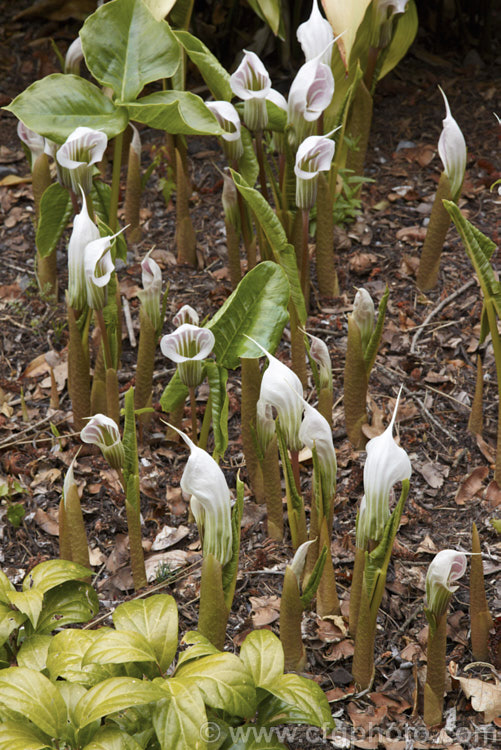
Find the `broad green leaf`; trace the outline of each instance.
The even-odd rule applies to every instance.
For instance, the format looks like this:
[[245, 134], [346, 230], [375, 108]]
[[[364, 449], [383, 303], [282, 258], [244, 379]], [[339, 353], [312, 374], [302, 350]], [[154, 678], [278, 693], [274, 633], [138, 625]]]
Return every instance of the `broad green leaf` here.
[[67, 710], [67, 720], [63, 731], [61, 737], [68, 746], [81, 748], [88, 740], [91, 739], [100, 726], [100, 721], [98, 720], [88, 725], [78, 732], [75, 717], [75, 713], [76, 707], [79, 701], [86, 693], [86, 689], [83, 685], [62, 680], [58, 680], [55, 684], [63, 699]]
[[258, 16], [267, 23], [275, 36], [279, 36], [282, 40], [284, 37], [284, 31], [281, 10], [281, 0], [248, 0], [248, 2]]
[[111, 88], [119, 101], [134, 101], [147, 83], [172, 76], [180, 63], [180, 51], [179, 46], [168, 24], [164, 21], [156, 20], [142, 0], [114, 0], [102, 6], [86, 20], [80, 32], [80, 36], [87, 66], [94, 77], [103, 85]]
[[79, 125], [102, 131], [111, 139], [127, 127], [128, 119], [126, 108], [117, 107], [102, 92], [98, 87], [80, 77], [69, 74], [52, 74], [34, 83], [23, 92], [5, 109], [13, 113], [33, 131], [61, 144]]
[[102, 727], [94, 737], [90, 743], [86, 744], [83, 750], [142, 750], [143, 746], [138, 743], [134, 738], [119, 729], [108, 727]]
[[69, 221], [73, 210], [69, 191], [60, 185], [58, 181], [50, 185], [44, 192], [40, 204], [40, 217], [36, 233], [36, 245], [38, 253], [42, 257], [46, 257], [56, 248], [60, 238]]
[[169, 13], [175, 4], [177, 0], [143, 0], [143, 1], [157, 21], [164, 19]]
[[231, 735], [232, 739], [231, 750], [287, 750], [287, 746], [280, 742], [277, 734], [271, 732], [270, 728], [253, 725], [245, 725], [232, 728]]
[[187, 31], [174, 31], [175, 35], [193, 63], [197, 66], [203, 78], [215, 99], [231, 101], [233, 95], [230, 84], [230, 78], [229, 74], [212, 53], [199, 39], [191, 34]]
[[22, 726], [19, 722], [11, 721], [7, 720], [0, 723], [0, 750], [53, 750], [53, 746], [49, 737], [44, 737], [35, 728], [27, 725]]
[[113, 676], [121, 676], [123, 668], [118, 665], [90, 665], [82, 667], [83, 656], [95, 639], [99, 637], [99, 630], [66, 629], [53, 636], [47, 655], [47, 666], [50, 676], [53, 681], [59, 678], [73, 682], [77, 682], [83, 685], [92, 686], [103, 680]]
[[[114, 233], [108, 228], [104, 232], [100, 222], [104, 225], [108, 222], [110, 211], [111, 186], [99, 179], [93, 181], [91, 196], [95, 213], [98, 218], [98, 222], [101, 236], [108, 236]], [[119, 234], [112, 244], [112, 253], [115, 252], [114, 258], [119, 258], [125, 262], [127, 257], [127, 244], [123, 234]], [[107, 291], [111, 292], [109, 286]]]
[[18, 666], [26, 667], [34, 670], [40, 672], [46, 668], [48, 651], [52, 638], [51, 636], [35, 634], [24, 640], [17, 654], [17, 660]]
[[30, 591], [24, 591], [20, 592], [16, 591], [11, 592], [7, 595], [11, 604], [28, 617], [33, 627], [36, 628], [42, 608], [43, 594], [40, 590], [32, 590]]
[[41, 730], [51, 737], [59, 735], [66, 720], [66, 708], [64, 702], [56, 688], [47, 677], [36, 671], [25, 667], [12, 667], [0, 671], [0, 702], [9, 709], [23, 714]]
[[228, 375], [226, 368], [212, 361], [205, 362], [205, 372], [209, 381], [212, 415], [212, 422], [214, 437], [214, 452], [223, 457], [228, 445], [228, 411], [229, 401], [226, 386]]
[[93, 663], [101, 664], [139, 662], [155, 662], [156, 658], [153, 650], [144, 636], [136, 632], [112, 630], [105, 630], [100, 632], [99, 637], [90, 645], [83, 658], [82, 662], [83, 666]]
[[153, 712], [153, 724], [156, 735], [162, 748], [176, 748], [176, 750], [191, 750], [195, 748], [202, 750], [208, 746], [201, 730], [206, 726], [207, 716], [203, 699], [201, 693], [189, 680], [186, 684], [182, 679], [172, 678], [162, 682], [168, 697], [158, 702]]
[[289, 287], [284, 271], [270, 260], [259, 264], [244, 276], [238, 286], [214, 316], [207, 324], [215, 337], [214, 353], [218, 364], [230, 369], [236, 369], [239, 364], [239, 358], [247, 356], [261, 356], [261, 352], [256, 353], [256, 346], [245, 337], [249, 336], [257, 341], [265, 348], [273, 352], [277, 346], [288, 318], [287, 307], [289, 296]]
[[221, 709], [233, 715], [244, 717], [250, 717], [254, 715], [256, 707], [256, 695], [252, 677], [244, 664], [234, 654], [226, 653], [220, 653], [186, 663], [176, 670], [176, 677], [182, 678], [184, 684], [190, 684], [197, 687], [201, 692], [207, 705], [213, 708]]
[[23, 591], [28, 591], [32, 589], [36, 589], [42, 593], [46, 592], [64, 582], [74, 580], [92, 575], [92, 571], [71, 561], [54, 559], [36, 565], [27, 576], [23, 579]]
[[99, 602], [96, 592], [89, 584], [78, 581], [69, 581], [47, 592], [44, 598], [42, 611], [36, 627], [37, 633], [48, 633], [57, 628], [70, 624], [88, 622], [97, 612], [99, 608]]
[[242, 156], [238, 162], [238, 170], [242, 177], [249, 186], [254, 186], [256, 182], [259, 172], [259, 166], [253, 144], [252, 134], [246, 128], [242, 128], [241, 134], [243, 147], [244, 151]]
[[444, 206], [451, 217], [460, 235], [470, 260], [478, 277], [485, 301], [492, 300], [495, 306], [498, 317], [501, 316], [501, 289], [500, 284], [489, 261], [496, 246], [489, 238], [484, 235], [465, 218], [455, 203], [451, 201], [443, 201]]
[[92, 687], [82, 698], [76, 706], [75, 717], [79, 727], [83, 727], [92, 722], [114, 712], [122, 711], [130, 707], [157, 701], [165, 697], [165, 692], [159, 687], [152, 683], [134, 678], [128, 677], [112, 677]]
[[166, 671], [175, 657], [178, 643], [178, 614], [176, 602], [171, 595], [159, 594], [143, 599], [138, 599], [123, 603], [116, 608], [112, 616], [115, 627], [119, 630], [126, 630], [135, 632], [141, 635], [146, 639], [153, 651], [162, 673]]
[[9, 601], [6, 595], [7, 592], [14, 591], [15, 589], [14, 585], [10, 581], [6, 575], [0, 570], [0, 602], [8, 603]]
[[208, 109], [201, 98], [189, 92], [181, 91], [161, 91], [143, 97], [135, 102], [126, 103], [130, 119], [146, 124], [154, 128], [166, 131], [171, 134], [181, 134], [186, 135], [193, 134], [222, 135], [223, 131], [212, 112]]
[[258, 720], [260, 724], [271, 726], [284, 723], [304, 723], [323, 728], [332, 729], [334, 725], [328, 702], [322, 690], [315, 681], [293, 674], [283, 674], [271, 685], [266, 688], [276, 699], [268, 701], [264, 701], [260, 704]]
[[22, 625], [27, 619], [28, 616], [19, 611], [14, 610], [7, 604], [0, 602], [0, 647], [8, 639], [11, 633]]
[[210, 642], [208, 638], [196, 631], [188, 631], [184, 636], [181, 642], [181, 645], [189, 644], [189, 648], [184, 651], [181, 651], [178, 657], [177, 665], [175, 675], [182, 664], [184, 664], [194, 659], [198, 659], [205, 656], [221, 653], [219, 649]]
[[255, 686], [261, 688], [267, 688], [280, 678], [284, 671], [284, 653], [280, 639], [270, 631], [265, 629], [252, 631], [245, 639], [240, 650], [240, 658], [253, 676]]
[[178, 406], [185, 401], [189, 394], [188, 387], [181, 381], [177, 368], [174, 374], [165, 388], [160, 400], [161, 409], [165, 412], [172, 412]]
[[283, 268], [289, 281], [291, 298], [295, 306], [300, 322], [304, 324], [306, 320], [306, 310], [300, 283], [295, 252], [293, 248], [288, 242], [283, 226], [269, 204], [260, 192], [246, 184], [241, 175], [231, 170], [235, 185], [254, 213], [255, 218], [263, 230], [270, 245], [275, 261]]
[[418, 16], [416, 6], [414, 0], [409, 0], [404, 13], [397, 15], [394, 24], [394, 29], [392, 39], [389, 45], [382, 53], [383, 62], [378, 73], [378, 81], [388, 74], [400, 61], [406, 54], [416, 35], [418, 28]]

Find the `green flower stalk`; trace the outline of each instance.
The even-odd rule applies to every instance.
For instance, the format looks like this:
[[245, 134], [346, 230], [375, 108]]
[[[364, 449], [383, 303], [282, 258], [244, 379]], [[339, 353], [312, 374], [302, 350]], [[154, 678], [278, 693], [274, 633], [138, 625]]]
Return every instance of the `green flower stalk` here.
[[242, 276], [240, 261], [240, 240], [241, 226], [238, 193], [233, 180], [229, 174], [225, 173], [223, 177], [223, 183], [222, 200], [226, 233], [226, 241], [228, 257], [228, 264], [231, 282], [233, 289], [236, 288]]
[[424, 694], [424, 721], [429, 726], [440, 724], [442, 720], [445, 682], [446, 637], [447, 619], [447, 614], [451, 597], [458, 587], [453, 585], [455, 581], [462, 577], [466, 569], [467, 563], [465, 554], [453, 550], [442, 550], [435, 557], [429, 567], [426, 579], [426, 601], [425, 612], [429, 625], [427, 656], [427, 673]]
[[348, 335], [344, 377], [344, 408], [345, 420], [348, 437], [355, 448], [362, 449], [365, 445], [366, 439], [362, 429], [363, 424], [367, 422], [366, 406], [368, 382], [382, 334], [386, 309], [389, 293], [387, 288], [380, 302], [378, 312], [377, 324], [375, 324], [374, 305], [368, 292], [364, 289], [359, 289], [356, 294], [352, 313], [348, 317]]
[[289, 671], [302, 671], [306, 664], [306, 653], [301, 634], [301, 625], [303, 613], [310, 603], [317, 589], [323, 570], [328, 549], [324, 547], [306, 586], [301, 590], [301, 582], [309, 546], [314, 542], [308, 541], [299, 546], [290, 565], [286, 565], [280, 608], [280, 638], [284, 650], [285, 662], [285, 669]]
[[175, 148], [176, 201], [176, 225], [175, 240], [177, 251], [177, 263], [185, 263], [194, 267], [197, 265], [196, 242], [196, 236], [190, 216], [189, 209], [189, 201], [192, 190], [190, 181], [185, 169], [182, 156], [178, 148]]
[[141, 238], [140, 215], [140, 202], [142, 190], [141, 169], [141, 143], [139, 132], [135, 126], [130, 123], [133, 133], [129, 148], [124, 208], [127, 240], [132, 243], [139, 242]]
[[470, 594], [470, 615], [471, 643], [473, 655], [476, 661], [489, 661], [489, 632], [493, 625], [493, 620], [489, 610], [486, 597], [480, 540], [476, 524], [472, 523], [472, 551], [469, 588]]
[[458, 202], [465, 174], [467, 157], [467, 150], [464, 137], [455, 119], [452, 117], [448, 101], [444, 92], [440, 88], [446, 108], [446, 116], [443, 122], [443, 128], [438, 145], [438, 151], [444, 167], [435, 197], [420, 261], [417, 277], [417, 285], [423, 292], [432, 289], [437, 282], [442, 250], [451, 219], [442, 202], [444, 200]]
[[[367, 445], [367, 458], [364, 468], [364, 495], [357, 518], [356, 535], [356, 554], [350, 598], [350, 610], [349, 621], [350, 633], [356, 638], [352, 672], [357, 684], [364, 690], [372, 684], [374, 673], [374, 643], [378, 611], [384, 591], [387, 569], [405, 501], [407, 497], [412, 469], [408, 455], [394, 440], [392, 432], [398, 406], [398, 399], [391, 422], [383, 434], [369, 441]], [[389, 503], [396, 482], [403, 482], [400, 498], [394, 510], [390, 513]]]
[[62, 496], [59, 507], [59, 530], [60, 558], [65, 559], [90, 568], [87, 538], [77, 486], [74, 477], [74, 467], [78, 452], [70, 465], [65, 477]]
[[190, 495], [190, 507], [196, 522], [202, 542], [203, 559], [198, 630], [218, 648], [223, 649], [227, 622], [233, 598], [237, 572], [240, 541], [240, 523], [243, 504], [243, 484], [239, 482], [237, 492], [237, 500], [232, 513], [230, 494], [223, 472], [218, 465], [207, 452], [196, 446], [185, 434], [170, 426], [178, 432], [190, 449], [190, 456], [184, 470], [180, 483], [182, 491]]

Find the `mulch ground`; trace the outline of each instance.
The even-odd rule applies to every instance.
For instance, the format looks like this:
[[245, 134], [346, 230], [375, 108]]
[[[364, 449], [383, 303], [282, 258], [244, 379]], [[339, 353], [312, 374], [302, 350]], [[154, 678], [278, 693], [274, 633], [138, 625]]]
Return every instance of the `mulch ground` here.
[[[348, 318], [356, 287], [365, 287], [378, 302], [387, 283], [391, 291], [386, 324], [369, 391], [371, 435], [380, 432], [390, 419], [398, 388], [404, 386], [397, 424], [400, 442], [410, 455], [413, 468], [410, 493], [395, 546], [379, 620], [373, 693], [358, 695], [350, 673], [353, 646], [340, 619], [319, 621], [312, 612], [304, 616], [304, 635], [308, 653], [307, 671], [327, 693], [337, 720], [337, 747], [405, 747], [405, 731], [416, 746], [495, 747], [501, 733], [501, 719], [487, 725], [455, 683], [446, 700], [446, 726], [425, 735], [419, 715], [426, 650], [426, 623], [423, 608], [425, 572], [435, 552], [446, 547], [469, 551], [473, 520], [481, 534], [489, 605], [501, 628], [501, 544], [488, 520], [499, 513], [501, 493], [493, 481], [498, 397], [494, 359], [490, 346], [484, 348], [484, 428], [481, 436], [470, 435], [467, 425], [474, 389], [482, 302], [480, 291], [455, 229], [449, 230], [437, 288], [425, 296], [416, 287], [415, 274], [441, 166], [436, 152], [444, 106], [436, 84], [442, 85], [469, 147], [468, 167], [460, 205], [467, 218], [498, 243], [501, 198], [488, 188], [501, 175], [500, 129], [492, 113], [501, 113], [501, 51], [498, 47], [485, 65], [478, 54], [430, 53], [420, 38], [407, 58], [378, 88], [366, 172], [372, 181], [363, 188], [361, 212], [355, 222], [337, 228], [335, 252], [342, 294], [334, 299], [321, 298], [314, 287], [308, 331], [322, 337], [329, 346], [334, 370], [334, 436], [339, 468], [332, 551], [345, 615], [354, 553], [354, 520], [362, 492], [364, 453], [354, 451], [346, 438], [342, 403], [342, 381]], [[14, 117], [2, 112], [0, 153], [1, 263], [0, 280], [0, 480], [20, 483], [11, 501], [22, 503], [26, 515], [17, 529], [6, 518], [7, 505], [0, 506], [0, 566], [16, 584], [35, 563], [58, 556], [57, 510], [65, 472], [81, 442], [72, 430], [70, 405], [66, 390], [67, 332], [62, 292], [56, 304], [40, 299], [35, 282], [32, 196], [27, 164], [16, 136]], [[177, 266], [174, 247], [175, 207], [161, 195], [166, 171], [160, 166], [150, 178], [143, 197], [143, 241], [129, 248], [128, 265], [119, 271], [122, 296], [130, 310], [132, 324], [123, 328], [122, 392], [134, 383], [141, 259], [151, 246], [170, 286], [164, 333], [172, 330], [171, 317], [187, 302], [204, 317], [214, 313], [230, 293], [221, 205], [220, 148], [214, 139], [189, 139], [189, 162], [194, 184], [191, 213], [198, 240], [199, 269]], [[196, 627], [201, 554], [195, 525], [188, 522], [188, 505], [178, 485], [188, 455], [184, 447], [167, 440], [159, 406], [140, 450], [143, 532], [152, 590], [173, 593], [179, 606], [181, 633]], [[116, 477], [98, 454], [79, 457], [76, 476], [83, 489], [83, 506], [103, 615], [132, 594], [124, 508]], [[291, 557], [290, 538], [280, 545], [267, 538], [264, 508], [255, 504], [249, 490], [243, 519], [240, 570], [227, 636], [227, 648], [237, 647], [251, 628], [268, 627], [278, 633], [278, 611], [284, 565]], [[32, 81], [57, 69], [48, 38], [54, 36], [63, 49], [74, 37], [79, 25], [6, 18], [0, 32], [0, 104], [6, 104]], [[463, 668], [473, 661], [468, 636], [468, 583], [465, 577], [454, 597], [449, 621], [448, 658]], [[245, 472], [239, 424], [240, 374], [230, 372], [230, 444], [222, 465], [231, 488], [239, 467]], [[155, 368], [154, 405], [174, 371], [159, 351]], [[147, 167], [162, 145], [159, 134], [143, 130], [143, 167]], [[324, 740], [300, 730], [290, 747], [319, 747]], [[45, 355], [51, 351], [59, 401], [50, 403], [50, 371]], [[60, 289], [66, 288], [65, 242], [60, 248]], [[309, 497], [311, 466], [305, 461], [302, 474], [305, 497]], [[208, 393], [202, 385], [196, 404], [201, 418]], [[490, 670], [478, 667], [469, 673], [489, 681]], [[289, 362], [289, 346], [285, 334], [279, 357]], [[189, 431], [190, 413], [187, 405], [184, 419]], [[491, 261], [499, 267], [499, 250]]]

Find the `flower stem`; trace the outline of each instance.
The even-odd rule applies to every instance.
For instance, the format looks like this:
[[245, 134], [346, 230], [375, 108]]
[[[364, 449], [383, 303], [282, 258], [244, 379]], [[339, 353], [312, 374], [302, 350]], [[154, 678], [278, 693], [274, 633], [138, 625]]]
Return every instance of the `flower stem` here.
[[112, 179], [109, 214], [108, 223], [112, 233], [116, 233], [118, 226], [118, 216], [117, 216], [119, 197], [120, 183], [120, 176], [122, 156], [123, 132], [116, 136], [114, 141], [113, 164]]
[[301, 285], [307, 311], [309, 308], [309, 289], [310, 283], [309, 260], [308, 244], [309, 230], [309, 209], [301, 209], [302, 221], [302, 239], [301, 262]]
[[196, 409], [196, 395], [194, 386], [189, 388], [190, 400], [191, 413], [192, 431], [192, 440], [195, 445], [198, 445], [198, 425]]
[[101, 335], [103, 348], [105, 357], [105, 371], [113, 366], [112, 361], [111, 353], [107, 331], [102, 310], [100, 309], [95, 309], [96, 318], [100, 331]]
[[297, 490], [299, 494], [301, 494], [300, 471], [299, 467], [298, 450], [291, 450], [290, 452], [292, 469]]
[[209, 395], [206, 404], [204, 415], [200, 432], [200, 435], [198, 444], [200, 448], [206, 450], [211, 420], [212, 410], [212, 401], [210, 393]]
[[256, 152], [259, 168], [259, 178], [261, 190], [263, 196], [268, 203], [269, 201], [269, 196], [267, 186], [265, 169], [264, 164], [263, 135], [262, 130], [256, 132], [255, 136]]
[[427, 659], [427, 670], [424, 694], [424, 712], [423, 717], [427, 726], [433, 726], [441, 723], [443, 710], [445, 679], [446, 639], [447, 619], [447, 609], [437, 620], [436, 630], [432, 635], [431, 628], [428, 636]]

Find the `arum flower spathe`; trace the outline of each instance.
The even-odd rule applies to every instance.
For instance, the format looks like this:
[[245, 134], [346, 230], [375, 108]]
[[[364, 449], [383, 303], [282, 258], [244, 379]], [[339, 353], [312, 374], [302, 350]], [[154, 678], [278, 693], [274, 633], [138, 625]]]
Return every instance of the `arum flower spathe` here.
[[115, 267], [111, 252], [111, 243], [123, 230], [113, 235], [99, 238], [92, 241], [86, 245], [84, 253], [84, 267], [87, 295], [87, 303], [90, 309], [101, 310], [106, 306], [107, 296], [107, 292], [106, 288], [109, 282]]
[[452, 198], [456, 201], [459, 195], [463, 182], [466, 168], [467, 154], [467, 150], [464, 137], [456, 121], [452, 116], [447, 98], [443, 90], [439, 87], [443, 97], [446, 109], [446, 116], [443, 122], [443, 127], [438, 144], [438, 151], [444, 167], [444, 169], [450, 184]]
[[307, 556], [309, 547], [317, 541], [317, 539], [307, 541], [300, 545], [296, 551], [292, 560], [289, 566], [296, 576], [298, 588], [300, 585], [301, 578], [303, 574]]
[[174, 325], [178, 327], [185, 323], [189, 323], [195, 326], [199, 326], [199, 316], [196, 310], [188, 304], [186, 304], [181, 307], [173, 318]]
[[32, 169], [36, 161], [45, 151], [45, 139], [34, 131], [27, 127], [22, 121], [18, 121], [17, 128], [17, 134], [20, 139], [30, 151], [31, 160], [30, 165]]
[[121, 469], [124, 463], [125, 454], [118, 427], [114, 420], [103, 414], [97, 414], [90, 418], [87, 424], [80, 433], [81, 440], [86, 443], [97, 445], [112, 468]]
[[77, 37], [70, 45], [66, 53], [64, 67], [64, 73], [78, 75], [80, 74], [80, 66], [84, 57], [83, 52], [81, 38]]
[[265, 67], [257, 55], [253, 52], [244, 50], [244, 57], [237, 69], [230, 77], [230, 85], [234, 94], [244, 101], [244, 120], [248, 128], [252, 130], [262, 130], [267, 123], [266, 99], [271, 88], [271, 80]]
[[169, 425], [181, 436], [190, 449], [190, 456], [184, 470], [180, 484], [182, 490], [191, 496], [190, 505], [201, 536], [203, 540], [203, 555], [213, 554], [223, 566], [232, 558], [231, 498], [230, 492], [222, 471], [216, 461], [204, 450], [198, 447], [183, 433], [175, 427]]
[[140, 298], [146, 312], [155, 330], [157, 332], [161, 324], [161, 314], [162, 276], [161, 269], [153, 258], [151, 258], [151, 250], [145, 257], [141, 263], [143, 291], [139, 293]]
[[298, 26], [296, 34], [304, 55], [307, 61], [311, 60], [321, 54], [321, 61], [330, 67], [332, 55], [332, 42], [334, 38], [333, 30], [329, 22], [321, 14], [318, 4], [318, 0], [313, 0], [311, 13], [309, 19]]
[[332, 391], [333, 387], [332, 364], [328, 348], [325, 342], [321, 339], [304, 331], [310, 340], [310, 348], [309, 352], [311, 359], [315, 362], [318, 367], [318, 373], [321, 388], [326, 388]]
[[236, 109], [230, 102], [224, 101], [216, 101], [212, 102], [206, 102], [206, 105], [214, 115], [224, 132], [222, 136], [224, 144], [225, 154], [229, 160], [238, 160], [243, 154], [243, 146], [241, 138], [241, 123], [239, 115]]
[[76, 310], [82, 310], [87, 302], [87, 291], [85, 267], [85, 261], [86, 249], [91, 243], [100, 239], [99, 229], [90, 218], [84, 197], [81, 212], [74, 217], [73, 227], [68, 246], [68, 305]]
[[294, 170], [296, 177], [296, 204], [299, 209], [311, 209], [315, 203], [317, 191], [318, 175], [321, 171], [326, 171], [330, 169], [335, 149], [335, 143], [327, 136], [308, 136], [299, 146], [296, 155]]
[[458, 586], [454, 586], [454, 582], [460, 579], [465, 572], [467, 565], [466, 557], [463, 553], [450, 549], [439, 551], [429, 566], [426, 578], [426, 607], [438, 618], [446, 611], [448, 606], [451, 595], [457, 590]]
[[332, 498], [335, 493], [336, 483], [337, 463], [330, 425], [320, 412], [302, 398], [301, 398], [304, 410], [304, 416], [299, 431], [299, 437], [303, 444], [312, 451], [315, 448], [318, 458], [322, 480], [322, 486], [325, 496]]
[[381, 540], [386, 523], [390, 515], [389, 504], [393, 487], [396, 483], [410, 478], [412, 471], [410, 460], [405, 450], [396, 443], [393, 437], [393, 428], [396, 417], [400, 397], [399, 393], [391, 421], [388, 427], [382, 434], [370, 440], [366, 445], [367, 456], [364, 468], [364, 496], [360, 509], [357, 527], [357, 546], [362, 549], [366, 549], [369, 541], [377, 542]]
[[214, 335], [209, 329], [196, 326], [185, 322], [173, 332], [162, 337], [160, 344], [162, 353], [173, 361], [177, 363], [180, 377], [183, 383], [190, 388], [199, 385], [202, 381], [203, 376], [202, 361], [206, 359], [212, 351], [215, 343]]
[[289, 368], [272, 355], [254, 339], [247, 337], [266, 355], [269, 364], [262, 377], [260, 392], [261, 409], [268, 405], [276, 410], [280, 422], [280, 426], [284, 434], [285, 441], [290, 450], [299, 450], [301, 446], [299, 431], [302, 415], [302, 404], [301, 400], [302, 386], [298, 376]]
[[86, 127], [78, 127], [70, 135], [62, 146], [56, 152], [56, 159], [58, 166], [58, 176], [63, 185], [78, 194], [80, 185], [86, 194], [90, 193], [92, 186], [93, 165], [101, 161], [107, 146], [107, 137], [105, 133]]
[[355, 321], [360, 332], [362, 347], [362, 351], [365, 353], [374, 330], [375, 320], [375, 310], [374, 303], [370, 294], [365, 288], [359, 288], [354, 300], [352, 315], [353, 320]]
[[321, 62], [320, 55], [302, 65], [291, 86], [288, 101], [288, 124], [292, 126], [292, 139], [294, 144], [304, 139], [305, 136], [311, 133], [311, 123], [317, 120], [331, 102], [334, 92], [334, 80], [332, 72], [329, 66]]

